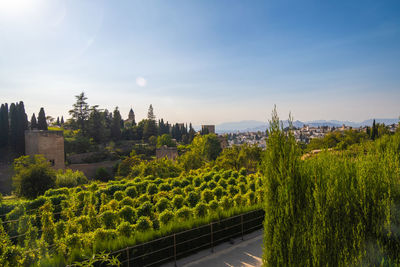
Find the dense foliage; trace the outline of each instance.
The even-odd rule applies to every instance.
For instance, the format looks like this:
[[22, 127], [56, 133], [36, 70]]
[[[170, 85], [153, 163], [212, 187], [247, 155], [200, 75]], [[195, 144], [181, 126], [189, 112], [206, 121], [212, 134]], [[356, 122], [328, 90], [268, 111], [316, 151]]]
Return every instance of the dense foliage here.
[[[93, 253], [104, 251], [112, 251], [160, 236], [206, 223], [219, 217], [229, 216], [235, 213], [258, 208], [264, 194], [261, 190], [261, 177], [256, 174], [247, 175], [246, 171], [200, 169], [183, 174], [175, 178], [160, 178], [150, 175], [146, 177], [138, 177], [100, 184], [94, 182], [86, 186], [48, 190], [44, 195], [32, 200], [9, 205], [3, 204], [0, 208], [3, 214], [0, 231], [3, 241], [0, 245], [0, 260], [3, 265], [28, 265], [35, 262], [44, 265], [64, 264], [91, 257]], [[59, 177], [58, 183], [70, 184]]]
[[265, 197], [264, 250], [263, 262], [267, 266], [339, 266], [400, 264], [400, 236], [398, 230], [400, 219], [400, 132], [393, 135], [386, 135], [375, 141], [361, 144], [349, 151], [337, 152], [326, 152], [302, 161], [300, 150], [292, 135], [283, 132], [275, 110], [270, 126], [269, 135], [263, 168], [266, 193]]

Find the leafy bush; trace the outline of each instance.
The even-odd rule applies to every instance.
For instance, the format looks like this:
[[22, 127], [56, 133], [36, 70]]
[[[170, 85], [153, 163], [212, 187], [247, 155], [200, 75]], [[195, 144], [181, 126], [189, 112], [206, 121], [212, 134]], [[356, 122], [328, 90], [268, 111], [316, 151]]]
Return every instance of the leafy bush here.
[[129, 237], [134, 234], [135, 227], [128, 222], [126, 221], [124, 222], [122, 222], [117, 228], [117, 232], [118, 232], [120, 236]]
[[170, 205], [170, 201], [166, 198], [162, 197], [164, 198], [162, 198], [157, 202], [155, 206], [158, 212], [160, 213], [167, 209]]
[[65, 171], [60, 170], [57, 174], [55, 184], [57, 188], [68, 187], [66, 188], [71, 188], [80, 185], [89, 183], [88, 182], [88, 180], [84, 174], [80, 171], [75, 171], [75, 172], [70, 169], [66, 169]]
[[181, 195], [175, 195], [175, 196], [172, 200], [172, 204], [175, 209], [179, 209], [183, 206], [184, 200], [183, 196]]
[[121, 208], [118, 214], [119, 218], [120, 217], [124, 220], [130, 223], [134, 223], [136, 215], [136, 213], [134, 209], [130, 206], [123, 206], [125, 207]]
[[107, 181], [111, 179], [111, 175], [110, 174], [105, 168], [101, 167], [97, 169], [95, 175], [95, 179], [102, 181]]
[[153, 226], [153, 224], [149, 217], [143, 216], [139, 218], [136, 225], [136, 229], [141, 232], [144, 232], [151, 229]]
[[192, 210], [189, 208], [185, 206], [181, 208], [182, 209], [177, 210], [176, 214], [177, 218], [178, 218], [185, 221], [186, 220], [188, 220], [192, 215]]
[[167, 225], [170, 221], [172, 221], [174, 217], [174, 213], [173, 212], [168, 210], [164, 210], [164, 211], [160, 213], [159, 217], [160, 221], [163, 225]]
[[205, 203], [201, 202], [199, 203], [198, 203], [194, 209], [195, 216], [200, 217], [205, 217], [207, 215], [208, 211], [208, 207]]
[[50, 167], [50, 163], [41, 155], [36, 155], [32, 157], [28, 156], [23, 156], [14, 160], [14, 166], [15, 174], [12, 179], [14, 188], [17, 195], [29, 198], [34, 198], [45, 193], [45, 191], [53, 187], [55, 183], [56, 178], [56, 174], [54, 170]]

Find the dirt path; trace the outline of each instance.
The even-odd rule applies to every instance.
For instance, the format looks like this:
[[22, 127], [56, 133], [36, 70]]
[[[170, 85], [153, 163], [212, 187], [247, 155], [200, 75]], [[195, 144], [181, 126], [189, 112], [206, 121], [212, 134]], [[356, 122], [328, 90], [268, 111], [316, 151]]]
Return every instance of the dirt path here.
[[[214, 248], [214, 253], [211, 253], [211, 249], [204, 250], [186, 258], [181, 259], [177, 261], [177, 266], [198, 267], [203, 266], [212, 267], [210, 266], [232, 267], [243, 266], [247, 267], [256, 266], [262, 266], [262, 229], [245, 236], [243, 241], [239, 238], [234, 239], [234, 243], [233, 245], [228, 242], [221, 244]], [[164, 265], [166, 267], [170, 267], [174, 266], [174, 262]]]

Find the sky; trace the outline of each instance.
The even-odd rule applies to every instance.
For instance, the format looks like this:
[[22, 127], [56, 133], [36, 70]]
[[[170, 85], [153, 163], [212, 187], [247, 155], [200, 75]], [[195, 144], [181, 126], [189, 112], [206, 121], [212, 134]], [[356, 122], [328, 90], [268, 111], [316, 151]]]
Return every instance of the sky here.
[[400, 114], [400, 1], [301, 1], [179, 0], [163, 1], [145, 0], [141, 1], [129, 0], [0, 0], [0, 103], [23, 101], [29, 118], [43, 106], [47, 115], [67, 117], [77, 95], [85, 91], [89, 104], [110, 110], [118, 106], [123, 118], [127, 118], [130, 107], [134, 109], [138, 121], [146, 116], [149, 105], [153, 105], [156, 116], [172, 122], [191, 122], [197, 125], [246, 120], [268, 121], [275, 103], [282, 120], [291, 112], [295, 120], [305, 121], [325, 119], [360, 121], [372, 118], [397, 118]]

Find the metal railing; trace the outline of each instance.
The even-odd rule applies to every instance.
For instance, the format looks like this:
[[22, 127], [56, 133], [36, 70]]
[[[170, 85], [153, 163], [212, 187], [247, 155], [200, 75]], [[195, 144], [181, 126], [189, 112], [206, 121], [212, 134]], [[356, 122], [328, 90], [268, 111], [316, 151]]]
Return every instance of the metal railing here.
[[217, 221], [191, 229], [183, 231], [144, 243], [109, 253], [110, 256], [117, 256], [123, 266], [145, 266], [158, 266], [163, 263], [174, 261], [175, 265], [178, 258], [190, 255], [191, 253], [207, 248], [211, 248], [211, 252], [214, 252], [214, 247], [218, 244], [231, 239], [232, 238], [241, 236], [242, 240], [246, 234], [254, 231], [263, 227], [264, 210], [257, 210]]

